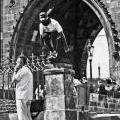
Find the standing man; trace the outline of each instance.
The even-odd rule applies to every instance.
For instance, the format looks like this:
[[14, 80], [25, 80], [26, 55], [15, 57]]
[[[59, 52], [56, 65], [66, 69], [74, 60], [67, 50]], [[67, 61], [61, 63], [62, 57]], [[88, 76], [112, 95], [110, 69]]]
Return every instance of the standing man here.
[[16, 62], [16, 65], [14, 69], [14, 75], [13, 73], [12, 83], [16, 83], [16, 104], [17, 110], [18, 120], [32, 120], [31, 116], [30, 111], [31, 100], [33, 99], [33, 75], [29, 68], [26, 65], [26, 57], [21, 55], [22, 56], [19, 56]]
[[[72, 49], [69, 48], [67, 44], [67, 42], [65, 36], [63, 32], [63, 30], [61, 26], [58, 21], [54, 20], [56, 19], [49, 18], [48, 14], [45, 12], [41, 12], [39, 15], [40, 22], [39, 26], [40, 40], [40, 41], [42, 47], [44, 42], [48, 47], [50, 50], [50, 56], [49, 54], [48, 58], [56, 58], [57, 56], [57, 52], [56, 52], [58, 45], [58, 39], [61, 39], [66, 53], [72, 50]], [[34, 31], [32, 41], [36, 41], [35, 40], [36, 37], [38, 32], [36, 31]]]

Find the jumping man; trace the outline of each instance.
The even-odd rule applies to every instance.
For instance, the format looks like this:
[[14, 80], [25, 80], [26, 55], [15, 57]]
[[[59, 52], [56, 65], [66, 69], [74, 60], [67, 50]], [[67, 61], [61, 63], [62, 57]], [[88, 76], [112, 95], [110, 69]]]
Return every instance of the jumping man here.
[[57, 40], [58, 37], [61, 38], [62, 42], [63, 42], [64, 48], [66, 53], [70, 51], [70, 49], [67, 44], [65, 36], [63, 32], [63, 30], [61, 26], [58, 21], [54, 20], [56, 19], [49, 18], [46, 12], [41, 12], [39, 15], [40, 22], [39, 26], [39, 30], [40, 34], [41, 43], [45, 42], [48, 47], [49, 47], [50, 51], [50, 56], [49, 54], [48, 58], [56, 58], [57, 56], [57, 54], [56, 49], [57, 51], [58, 38]]

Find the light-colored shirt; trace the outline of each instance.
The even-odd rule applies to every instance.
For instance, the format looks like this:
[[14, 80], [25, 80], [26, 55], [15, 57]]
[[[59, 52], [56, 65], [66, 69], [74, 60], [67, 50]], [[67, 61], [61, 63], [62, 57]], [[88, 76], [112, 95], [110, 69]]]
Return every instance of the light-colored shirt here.
[[81, 84], [81, 82], [77, 79], [74, 78], [73, 80], [74, 86], [82, 85]]
[[61, 26], [56, 20], [52, 19], [51, 20], [50, 24], [49, 24], [46, 26], [45, 26], [41, 23], [40, 22], [39, 27], [40, 35], [43, 35], [44, 32], [50, 32], [57, 31], [59, 33], [63, 31], [62, 27]]
[[23, 66], [18, 72], [13, 74], [13, 76], [12, 81], [16, 81], [16, 99], [21, 99], [32, 100], [33, 98], [33, 75], [29, 68], [27, 66]]
[[36, 96], [36, 100], [38, 100], [40, 96], [41, 97], [43, 98], [43, 91], [40, 86], [39, 90], [39, 94], [38, 92], [38, 88], [36, 88], [35, 92]]
[[107, 91], [111, 91], [113, 87], [114, 86], [105, 86], [105, 88]]

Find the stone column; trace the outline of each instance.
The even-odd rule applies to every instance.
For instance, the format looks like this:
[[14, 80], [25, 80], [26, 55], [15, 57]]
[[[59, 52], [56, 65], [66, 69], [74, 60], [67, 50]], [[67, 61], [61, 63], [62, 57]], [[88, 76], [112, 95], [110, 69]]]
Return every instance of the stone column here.
[[73, 70], [68, 68], [65, 68], [61, 67], [63, 68], [55, 68], [47, 69], [44, 71], [45, 81], [46, 88], [45, 105], [44, 120], [77, 120], [76, 116], [77, 117], [75, 109], [75, 98], [73, 90], [73, 76], [74, 72]]

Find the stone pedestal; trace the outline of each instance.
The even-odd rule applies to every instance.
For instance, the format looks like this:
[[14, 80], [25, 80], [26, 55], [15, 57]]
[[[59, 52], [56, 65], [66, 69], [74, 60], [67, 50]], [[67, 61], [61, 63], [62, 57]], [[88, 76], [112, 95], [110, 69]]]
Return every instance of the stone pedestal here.
[[74, 71], [71, 69], [65, 68], [61, 67], [63, 68], [55, 68], [47, 69], [44, 71], [45, 81], [46, 88], [45, 105], [44, 120], [77, 120], [76, 110], [75, 109], [75, 105], [76, 99], [73, 92], [73, 77]]

